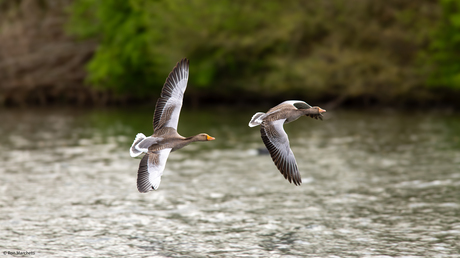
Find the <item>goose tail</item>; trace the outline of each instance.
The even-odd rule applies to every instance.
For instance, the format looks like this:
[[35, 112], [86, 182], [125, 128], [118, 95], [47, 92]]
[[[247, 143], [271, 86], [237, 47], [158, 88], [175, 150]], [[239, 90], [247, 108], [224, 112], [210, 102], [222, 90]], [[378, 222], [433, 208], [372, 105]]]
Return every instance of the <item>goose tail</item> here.
[[139, 156], [142, 152], [135, 148], [136, 145], [140, 143], [140, 142], [146, 138], [146, 136], [144, 134], [140, 133], [138, 133], [130, 149], [130, 155], [131, 157], [135, 157]]
[[249, 127], [254, 127], [261, 124], [263, 120], [263, 118], [265, 114], [266, 113], [260, 112], [259, 112], [254, 115], [253, 116], [250, 121], [249, 123]]

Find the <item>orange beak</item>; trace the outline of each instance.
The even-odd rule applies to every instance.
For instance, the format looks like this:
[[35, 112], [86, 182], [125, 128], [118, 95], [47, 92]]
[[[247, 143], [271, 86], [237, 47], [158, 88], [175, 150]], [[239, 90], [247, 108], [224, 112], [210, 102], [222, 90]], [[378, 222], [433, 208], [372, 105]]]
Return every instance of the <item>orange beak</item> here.
[[215, 140], [215, 138], [208, 135], [207, 134], [207, 138], [206, 138], [208, 141]]
[[325, 113], [326, 111], [326, 110], [319, 108], [319, 113]]

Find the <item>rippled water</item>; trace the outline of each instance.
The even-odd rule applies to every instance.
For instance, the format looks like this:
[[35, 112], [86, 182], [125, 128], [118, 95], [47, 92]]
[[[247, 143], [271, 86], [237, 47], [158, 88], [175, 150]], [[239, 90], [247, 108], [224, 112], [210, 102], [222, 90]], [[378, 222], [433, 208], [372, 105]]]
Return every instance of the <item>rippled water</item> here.
[[79, 111], [65, 110], [0, 110], [0, 252], [33, 252], [35, 257], [127, 257], [302, 257], [460, 257], [460, 118], [459, 114], [425, 113], [399, 113], [392, 111], [345, 111], [329, 112], [325, 121], [302, 118], [286, 126], [303, 179], [303, 185], [298, 187], [288, 183], [277, 170], [268, 155], [258, 155], [257, 149], [263, 147], [258, 128], [249, 128], [246, 123], [258, 109], [232, 111], [218, 109], [213, 111], [183, 110], [178, 131], [185, 136], [206, 132], [215, 137], [216, 141], [195, 143], [170, 155], [159, 191], [139, 194], [136, 188], [136, 175], [139, 159], [130, 158], [128, 149], [137, 132], [151, 133], [152, 109]]

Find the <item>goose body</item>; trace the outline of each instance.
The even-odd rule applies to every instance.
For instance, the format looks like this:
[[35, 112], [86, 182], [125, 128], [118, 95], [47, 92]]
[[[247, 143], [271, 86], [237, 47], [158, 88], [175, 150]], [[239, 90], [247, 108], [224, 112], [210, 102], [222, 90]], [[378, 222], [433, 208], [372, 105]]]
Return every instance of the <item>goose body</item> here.
[[249, 123], [249, 127], [261, 126], [261, 137], [273, 160], [278, 169], [290, 183], [294, 183], [296, 185], [300, 185], [302, 181], [294, 155], [290, 147], [288, 136], [284, 130], [283, 125], [294, 121], [303, 116], [309, 116], [316, 119], [322, 119], [322, 113], [327, 111], [317, 107], [313, 107], [303, 101], [297, 100], [290, 100], [283, 102], [267, 111], [266, 113], [260, 112], [256, 113], [251, 119]]
[[214, 138], [204, 133], [189, 137], [183, 137], [177, 131], [177, 127], [184, 94], [187, 86], [189, 71], [189, 63], [187, 59], [182, 59], [173, 69], [167, 78], [162, 90], [160, 98], [157, 101], [154, 114], [153, 125], [154, 132], [151, 136], [147, 137], [143, 133], [138, 133], [130, 149], [130, 157], [136, 157], [144, 153], [144, 157], [141, 159], [138, 171], [137, 184], [138, 191], [144, 193], [153, 190], [157, 190], [160, 184], [162, 175], [170, 152], [180, 149], [193, 142], [214, 140]]

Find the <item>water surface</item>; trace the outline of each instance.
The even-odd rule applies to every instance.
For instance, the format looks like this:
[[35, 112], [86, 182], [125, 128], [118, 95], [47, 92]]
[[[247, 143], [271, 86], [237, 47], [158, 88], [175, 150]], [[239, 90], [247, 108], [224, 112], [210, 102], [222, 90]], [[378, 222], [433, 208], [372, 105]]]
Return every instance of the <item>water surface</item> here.
[[127, 257], [281, 257], [460, 257], [460, 116], [455, 114], [389, 111], [331, 111], [324, 122], [305, 117], [285, 126], [303, 178], [302, 186], [297, 187], [285, 180], [267, 155], [258, 155], [258, 149], [263, 147], [258, 128], [249, 128], [247, 124], [252, 114], [263, 109], [237, 110], [183, 110], [179, 124], [179, 131], [184, 137], [204, 132], [216, 137], [216, 141], [195, 143], [170, 155], [159, 190], [145, 194], [137, 193], [136, 176], [139, 159], [130, 158], [128, 149], [136, 133], [151, 134], [152, 110], [143, 109], [73, 110], [0, 110], [0, 251], [34, 251], [36, 257]]

